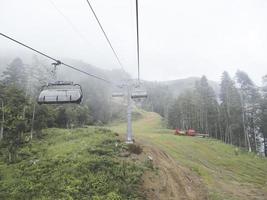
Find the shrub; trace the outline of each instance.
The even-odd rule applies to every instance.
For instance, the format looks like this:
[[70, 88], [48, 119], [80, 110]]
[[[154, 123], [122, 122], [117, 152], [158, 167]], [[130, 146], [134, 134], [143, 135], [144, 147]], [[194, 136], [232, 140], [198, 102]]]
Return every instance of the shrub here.
[[114, 192], [110, 192], [109, 194], [108, 192], [107, 199], [108, 200], [122, 200], [122, 198], [121, 198], [119, 194], [118, 196], [118, 194]]
[[138, 155], [142, 153], [142, 147], [140, 145], [134, 144], [129, 144], [128, 147], [128, 151], [131, 153], [138, 154]]

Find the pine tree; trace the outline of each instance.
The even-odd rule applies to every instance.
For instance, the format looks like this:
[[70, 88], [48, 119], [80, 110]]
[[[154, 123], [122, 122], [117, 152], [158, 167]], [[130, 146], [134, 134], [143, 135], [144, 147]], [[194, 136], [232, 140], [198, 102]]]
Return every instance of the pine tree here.
[[244, 131], [248, 136], [249, 141], [251, 145], [252, 150], [255, 151], [257, 150], [257, 146], [258, 140], [261, 135], [260, 130], [260, 114], [259, 116], [260, 110], [260, 96], [259, 92], [257, 88], [249, 77], [246, 73], [241, 71], [237, 71], [236, 75], [239, 91], [241, 97], [242, 103], [242, 108], [244, 120], [243, 123], [244, 127]]
[[216, 96], [214, 91], [208, 83], [207, 77], [203, 76], [202, 76], [201, 80], [196, 82], [195, 91], [196, 89], [196, 96], [197, 100], [196, 105], [198, 107], [199, 127], [196, 129], [200, 131], [200, 132], [209, 134], [209, 135], [214, 137], [219, 134], [218, 133], [218, 127], [219, 129], [218, 122], [218, 103], [216, 99]]
[[267, 75], [263, 77], [263, 86], [262, 88], [263, 96], [261, 104], [262, 115], [261, 116], [261, 130], [263, 134], [264, 144], [264, 150], [266, 158], [267, 156]]
[[13, 85], [18, 88], [24, 90], [27, 84], [26, 81], [27, 81], [26, 76], [24, 65], [21, 59], [19, 58], [15, 58], [11, 63], [3, 73], [4, 80], [3, 78], [3, 80], [4, 84], [9, 85]]
[[174, 128], [178, 128], [187, 130], [188, 129], [194, 129], [199, 132], [209, 134], [211, 137], [220, 138], [220, 129], [221, 131], [220, 125], [219, 106], [216, 97], [215, 93], [208, 83], [207, 79], [204, 75], [200, 80], [195, 83], [195, 88], [186, 91], [179, 95], [179, 97], [169, 106], [168, 123], [169, 127]]
[[3, 143], [6, 148], [7, 148], [8, 154], [8, 161], [11, 162], [15, 161], [17, 156], [16, 155], [17, 150], [21, 145], [23, 142], [23, 133], [29, 130], [28, 122], [27, 121], [22, 115], [24, 106], [28, 104], [28, 100], [26, 99], [23, 91], [19, 89], [16, 88], [15, 85], [11, 85], [5, 86], [3, 85], [1, 86], [2, 90], [2, 96], [3, 100], [5, 103], [5, 112], [4, 131], [5, 133], [3, 139]]
[[173, 129], [180, 128], [180, 126], [181, 128], [179, 119], [180, 113], [180, 109], [178, 99], [175, 99], [173, 103], [169, 106], [168, 119], [168, 127], [169, 127]]
[[26, 66], [27, 81], [26, 92], [31, 98], [36, 99], [40, 91], [40, 88], [50, 82], [51, 82], [52, 78], [53, 75], [51, 71], [52, 67], [50, 64], [46, 63], [45, 64], [40, 61], [37, 56], [33, 56], [31, 64]]
[[5, 116], [5, 112], [4, 97], [4, 87], [1, 83], [0, 85], [0, 95], [1, 111], [1, 121], [0, 136], [0, 142], [3, 139], [4, 135], [4, 128]]
[[243, 133], [242, 122], [242, 114], [241, 99], [236, 87], [235, 86], [233, 80], [232, 80], [227, 72], [224, 72], [222, 76], [221, 87], [221, 91], [220, 95], [221, 105], [222, 128], [224, 133], [223, 134], [223, 140], [227, 143], [243, 146], [245, 138]]

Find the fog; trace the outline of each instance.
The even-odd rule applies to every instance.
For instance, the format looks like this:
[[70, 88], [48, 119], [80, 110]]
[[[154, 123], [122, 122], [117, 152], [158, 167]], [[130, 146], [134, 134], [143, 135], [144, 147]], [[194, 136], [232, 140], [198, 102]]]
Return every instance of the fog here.
[[[147, 80], [169, 80], [194, 76], [200, 76], [204, 74], [211, 80], [219, 81], [222, 71], [227, 70], [232, 76], [237, 69], [246, 71], [257, 84], [261, 84], [261, 77], [267, 73], [267, 0], [204, 0], [200, 1], [196, 0], [179, 1], [175, 0], [139, 0], [140, 26], [140, 42], [141, 78]], [[72, 58], [82, 60], [100, 68], [111, 69], [120, 67], [101, 31], [85, 0], [23, 0], [0, 0], [0, 31], [50, 55], [59, 59], [66, 58]], [[136, 44], [135, 7], [135, 0], [91, 0], [92, 5], [123, 64], [126, 71], [130, 73], [133, 77], [137, 77]], [[17, 51], [23, 51], [33, 54], [27, 50], [1, 37], [0, 42], [0, 54], [4, 57], [8, 52]]]

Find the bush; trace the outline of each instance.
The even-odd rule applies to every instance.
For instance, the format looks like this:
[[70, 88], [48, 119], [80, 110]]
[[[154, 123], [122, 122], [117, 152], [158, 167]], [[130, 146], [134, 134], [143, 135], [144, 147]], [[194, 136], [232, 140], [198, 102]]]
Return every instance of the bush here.
[[107, 199], [108, 200], [122, 200], [122, 199], [118, 194], [114, 192], [110, 192], [109, 194], [108, 192]]
[[142, 147], [140, 145], [134, 144], [128, 144], [128, 151], [131, 153], [138, 154], [138, 155], [142, 153]]

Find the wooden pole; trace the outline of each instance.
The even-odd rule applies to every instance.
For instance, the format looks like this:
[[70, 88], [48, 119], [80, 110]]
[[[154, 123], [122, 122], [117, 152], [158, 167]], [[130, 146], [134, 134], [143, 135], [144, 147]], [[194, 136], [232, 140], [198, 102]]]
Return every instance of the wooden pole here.
[[34, 126], [35, 114], [35, 110], [36, 104], [34, 103], [33, 111], [32, 116], [32, 122], [31, 127], [30, 138], [32, 141], [33, 136]]
[[2, 104], [1, 102], [2, 117], [1, 127], [0, 134], [0, 142], [3, 138], [4, 132], [4, 105], [3, 100], [1, 100]]

